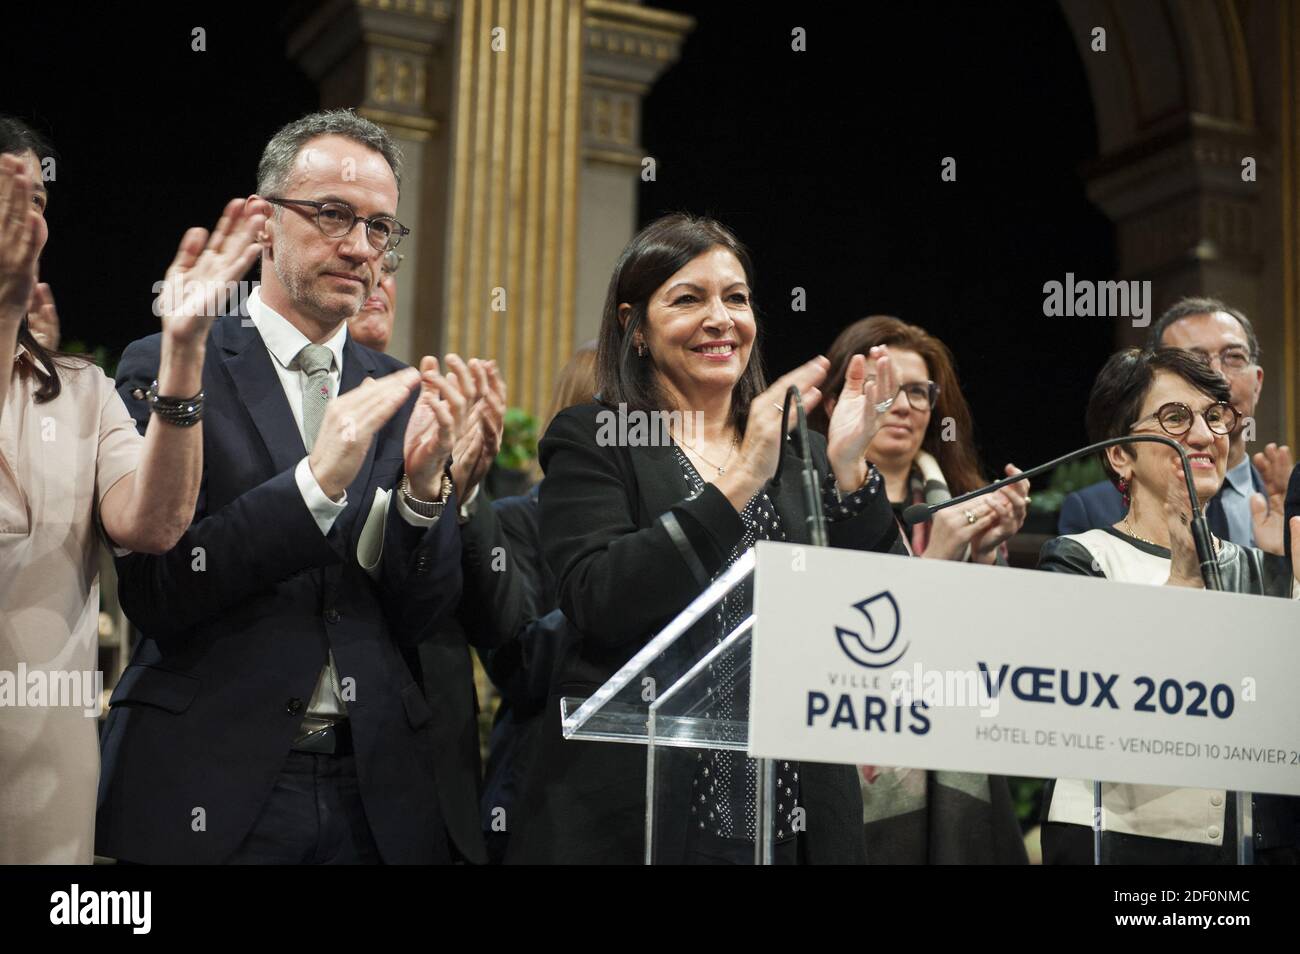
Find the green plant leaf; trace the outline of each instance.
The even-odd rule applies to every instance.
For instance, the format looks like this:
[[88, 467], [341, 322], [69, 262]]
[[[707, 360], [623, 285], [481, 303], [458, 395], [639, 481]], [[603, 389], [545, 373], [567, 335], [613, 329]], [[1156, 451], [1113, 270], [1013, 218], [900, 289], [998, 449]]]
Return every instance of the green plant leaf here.
[[508, 470], [527, 470], [537, 456], [537, 447], [539, 424], [537, 419], [522, 408], [512, 407], [507, 409], [503, 421], [502, 446], [496, 458], [497, 465]]

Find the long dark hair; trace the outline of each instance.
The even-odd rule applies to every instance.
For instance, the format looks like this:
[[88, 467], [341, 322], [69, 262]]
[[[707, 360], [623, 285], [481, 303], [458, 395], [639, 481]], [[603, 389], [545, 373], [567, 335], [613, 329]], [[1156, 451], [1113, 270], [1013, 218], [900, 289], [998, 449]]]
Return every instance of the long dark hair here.
[[[754, 271], [749, 253], [730, 230], [712, 218], [676, 213], [661, 217], [643, 228], [625, 247], [610, 280], [598, 338], [596, 376], [599, 401], [614, 407], [624, 402], [628, 409], [646, 412], [666, 409], [666, 398], [656, 379], [654, 356], [639, 358], [633, 348], [634, 334], [647, 320], [648, 302], [654, 291], [693, 259], [718, 246], [733, 253], [741, 265], [751, 292], [754, 286]], [[733, 389], [732, 412], [735, 424], [743, 431], [751, 401], [766, 388], [759, 346], [756, 338], [748, 363]], [[628, 303], [632, 308], [625, 327], [619, 320], [619, 304]]]
[[[58, 370], [59, 364], [69, 368], [77, 364], [76, 358], [48, 349], [39, 342], [31, 332], [26, 316], [20, 326], [17, 340], [46, 371], [46, 375], [33, 397], [36, 403], [44, 403], [53, 400], [61, 393], [61, 382]], [[46, 139], [29, 126], [16, 118], [0, 115], [0, 154], [12, 154], [20, 157], [30, 152], [35, 154], [39, 162], [55, 155], [54, 149]]]
[[[956, 496], [985, 484], [974, 445], [973, 425], [969, 407], [961, 391], [952, 354], [944, 343], [921, 328], [891, 316], [877, 315], [861, 319], [846, 327], [837, 337], [827, 353], [831, 366], [823, 391], [838, 398], [843, 387], [851, 358], [857, 354], [867, 355], [872, 347], [882, 345], [913, 351], [922, 357], [939, 391], [921, 447], [935, 457], [952, 494]], [[825, 404], [821, 403], [809, 413], [809, 425], [825, 433], [829, 425]], [[957, 440], [942, 440], [942, 432], [945, 422], [950, 418]]]

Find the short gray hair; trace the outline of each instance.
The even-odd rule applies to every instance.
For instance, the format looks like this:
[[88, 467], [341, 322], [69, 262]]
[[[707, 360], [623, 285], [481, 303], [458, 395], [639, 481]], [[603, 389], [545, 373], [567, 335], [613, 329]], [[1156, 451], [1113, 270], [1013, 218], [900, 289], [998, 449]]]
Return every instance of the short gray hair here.
[[298, 153], [307, 142], [324, 135], [337, 135], [345, 137], [380, 153], [393, 171], [400, 194], [402, 159], [401, 149], [384, 128], [348, 109], [335, 109], [309, 114], [282, 127], [267, 143], [258, 165], [257, 192], [261, 195], [275, 195], [286, 187]]

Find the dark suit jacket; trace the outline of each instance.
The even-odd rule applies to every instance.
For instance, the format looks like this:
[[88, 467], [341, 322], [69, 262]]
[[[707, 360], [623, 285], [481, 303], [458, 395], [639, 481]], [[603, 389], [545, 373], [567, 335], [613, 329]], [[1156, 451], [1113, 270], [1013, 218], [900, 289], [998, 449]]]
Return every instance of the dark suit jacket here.
[[470, 644], [486, 655], [511, 635], [494, 621], [523, 619], [529, 615], [528, 573], [521, 571], [520, 560], [497, 517], [497, 511], [482, 488], [472, 516], [460, 528], [462, 546], [463, 596], [455, 618], [418, 646], [418, 656], [413, 662], [434, 713], [435, 763], [439, 800], [453, 844], [462, 858], [477, 865], [487, 863], [480, 811], [482, 769], [477, 699]]
[[1127, 511], [1119, 492], [1109, 480], [1103, 480], [1069, 494], [1063, 500], [1058, 521], [1058, 535], [1083, 533], [1088, 530], [1112, 525], [1122, 519]]
[[542, 555], [537, 485], [526, 494], [494, 501], [493, 508], [508, 545], [509, 570], [521, 581], [524, 599], [517, 607], [505, 603], [487, 604], [479, 626], [509, 636], [495, 649], [483, 654], [484, 667], [502, 696], [493, 723], [481, 805], [482, 825], [491, 860], [498, 863], [506, 856], [512, 820], [520, 803], [517, 792], [529, 769], [558, 666], [575, 635], [558, 609], [555, 580]]
[[[1289, 533], [1284, 529], [1284, 555], [1262, 553], [1262, 559], [1266, 574], [1271, 580], [1280, 581], [1278, 593], [1288, 589], [1292, 573], [1290, 562], [1290, 550]], [[1250, 468], [1252, 487], [1253, 491], [1267, 496], [1267, 490], [1261, 475], [1252, 462]], [[1290, 501], [1295, 485], [1295, 472], [1294, 469], [1288, 487], [1287, 501]], [[1246, 541], [1234, 541], [1245, 547]], [[1288, 520], [1291, 512], [1287, 511]]]
[[485, 864], [487, 860], [478, 821], [478, 804], [482, 771], [478, 722], [478, 703], [474, 683], [473, 661], [464, 632], [455, 620], [448, 620], [428, 639], [420, 643], [408, 660], [433, 713], [432, 727], [435, 776], [438, 788], [438, 802], [454, 851], [453, 856], [473, 864]]
[[[351, 680], [355, 699], [347, 699], [362, 800], [376, 844], [387, 863], [426, 863], [448, 859], [449, 852], [435, 784], [432, 713], [400, 650], [422, 642], [454, 607], [461, 590], [460, 540], [451, 499], [447, 516], [428, 529], [412, 527], [390, 506], [384, 533], [380, 580], [372, 581], [356, 562], [356, 543], [377, 488], [393, 489], [403, 469], [402, 437], [415, 395], [377, 435], [329, 535], [322, 535], [300, 495], [293, 472], [305, 449], [269, 355], [256, 328], [236, 315], [217, 319], [209, 336], [204, 369], [203, 478], [193, 523], [174, 550], [160, 556], [132, 554], [117, 561], [122, 607], [144, 635], [113, 695], [103, 738], [96, 848], [99, 854], [145, 863], [219, 863], [230, 856], [252, 827], [280, 771], [330, 648], [342, 681]], [[150, 421], [146, 406], [130, 393], [156, 377], [161, 337], [154, 335], [129, 345], [118, 368], [119, 391], [142, 431]], [[399, 362], [347, 340], [340, 392], [402, 367]]]
[[[507, 860], [513, 862], [642, 863], [646, 799], [646, 749], [640, 745], [563, 741], [558, 709], [563, 695], [588, 697], [709, 583], [745, 532], [738, 512], [712, 483], [693, 497], [669, 447], [601, 446], [597, 440], [599, 404], [571, 407], [555, 417], [539, 447], [546, 476], [540, 491], [541, 536], [546, 560], [557, 580], [560, 609], [575, 631], [543, 716], [543, 729], [520, 797]], [[801, 774], [801, 794], [809, 822], [803, 848], [808, 862], [865, 861], [860, 783], [854, 767], [806, 764]], [[832, 546], [906, 553], [884, 493], [857, 516], [828, 524]], [[675, 769], [657, 858], [668, 862], [684, 860], [691, 776]], [[773, 499], [790, 540], [806, 539], [795, 453], [787, 443], [786, 475]], [[828, 470], [823, 437], [813, 434], [813, 456], [822, 474]]]
[[512, 567], [521, 583], [523, 598], [518, 613], [493, 612], [482, 620], [482, 626], [508, 631], [509, 636], [495, 650], [484, 654], [484, 665], [489, 676], [501, 692], [503, 708], [530, 716], [541, 710], [549, 696], [553, 672], [562, 649], [555, 640], [566, 628], [561, 621], [551, 618], [558, 603], [555, 578], [543, 557], [539, 521], [539, 484], [526, 494], [494, 501], [493, 508], [507, 544]]

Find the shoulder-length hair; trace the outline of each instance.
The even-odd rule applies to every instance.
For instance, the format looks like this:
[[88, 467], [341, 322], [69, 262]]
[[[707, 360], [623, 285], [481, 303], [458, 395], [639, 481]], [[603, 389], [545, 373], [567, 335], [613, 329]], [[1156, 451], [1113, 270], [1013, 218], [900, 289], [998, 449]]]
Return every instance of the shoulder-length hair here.
[[[71, 368], [79, 366], [81, 362], [77, 358], [47, 348], [38, 341], [29, 329], [28, 322], [25, 317], [20, 326], [17, 341], [45, 371], [46, 375], [34, 394], [34, 401], [39, 404], [53, 400], [61, 394], [62, 384], [59, 373], [59, 367]], [[37, 156], [38, 164], [43, 160], [56, 154], [47, 140], [32, 128], [16, 118], [0, 115], [0, 154], [11, 154], [21, 157], [30, 152]]]
[[592, 402], [595, 391], [597, 344], [594, 339], [579, 346], [557, 375], [550, 405], [542, 429], [543, 433], [557, 414], [568, 407]]
[[[956, 496], [985, 484], [974, 445], [972, 417], [958, 381], [953, 357], [946, 345], [923, 329], [892, 316], [876, 315], [856, 321], [841, 332], [827, 352], [831, 367], [823, 389], [824, 393], [837, 399], [843, 387], [851, 358], [856, 354], [867, 355], [872, 347], [883, 345], [915, 352], [924, 359], [932, 379], [940, 388], [921, 447], [935, 457], [952, 494]], [[830, 423], [824, 403], [819, 405], [810, 412], [810, 425], [825, 433]], [[942, 440], [942, 430], [950, 422], [955, 440]]]
[[[712, 218], [676, 213], [661, 217], [643, 228], [626, 246], [611, 276], [598, 337], [596, 375], [599, 401], [610, 406], [625, 404], [628, 410], [650, 411], [667, 410], [667, 396], [658, 383], [654, 356], [638, 357], [633, 346], [635, 332], [647, 321], [648, 304], [653, 293], [686, 264], [717, 246], [728, 250], [739, 260], [752, 294], [755, 274], [749, 252], [728, 228]], [[743, 430], [751, 401], [766, 388], [757, 336], [747, 364], [733, 390], [732, 415], [735, 423]], [[625, 325], [619, 319], [619, 305], [630, 304], [631, 311]]]
[[[1160, 348], [1153, 351], [1133, 347], [1121, 350], [1110, 357], [1097, 376], [1089, 398], [1085, 421], [1090, 442], [1094, 443], [1128, 434], [1139, 418], [1140, 411], [1160, 370], [1178, 375], [1199, 391], [1217, 401], [1231, 403], [1231, 390], [1225, 378], [1197, 353], [1176, 348]], [[1109, 479], [1118, 487], [1119, 477], [1103, 450], [1099, 455]], [[1136, 457], [1134, 445], [1122, 445], [1123, 454]]]

